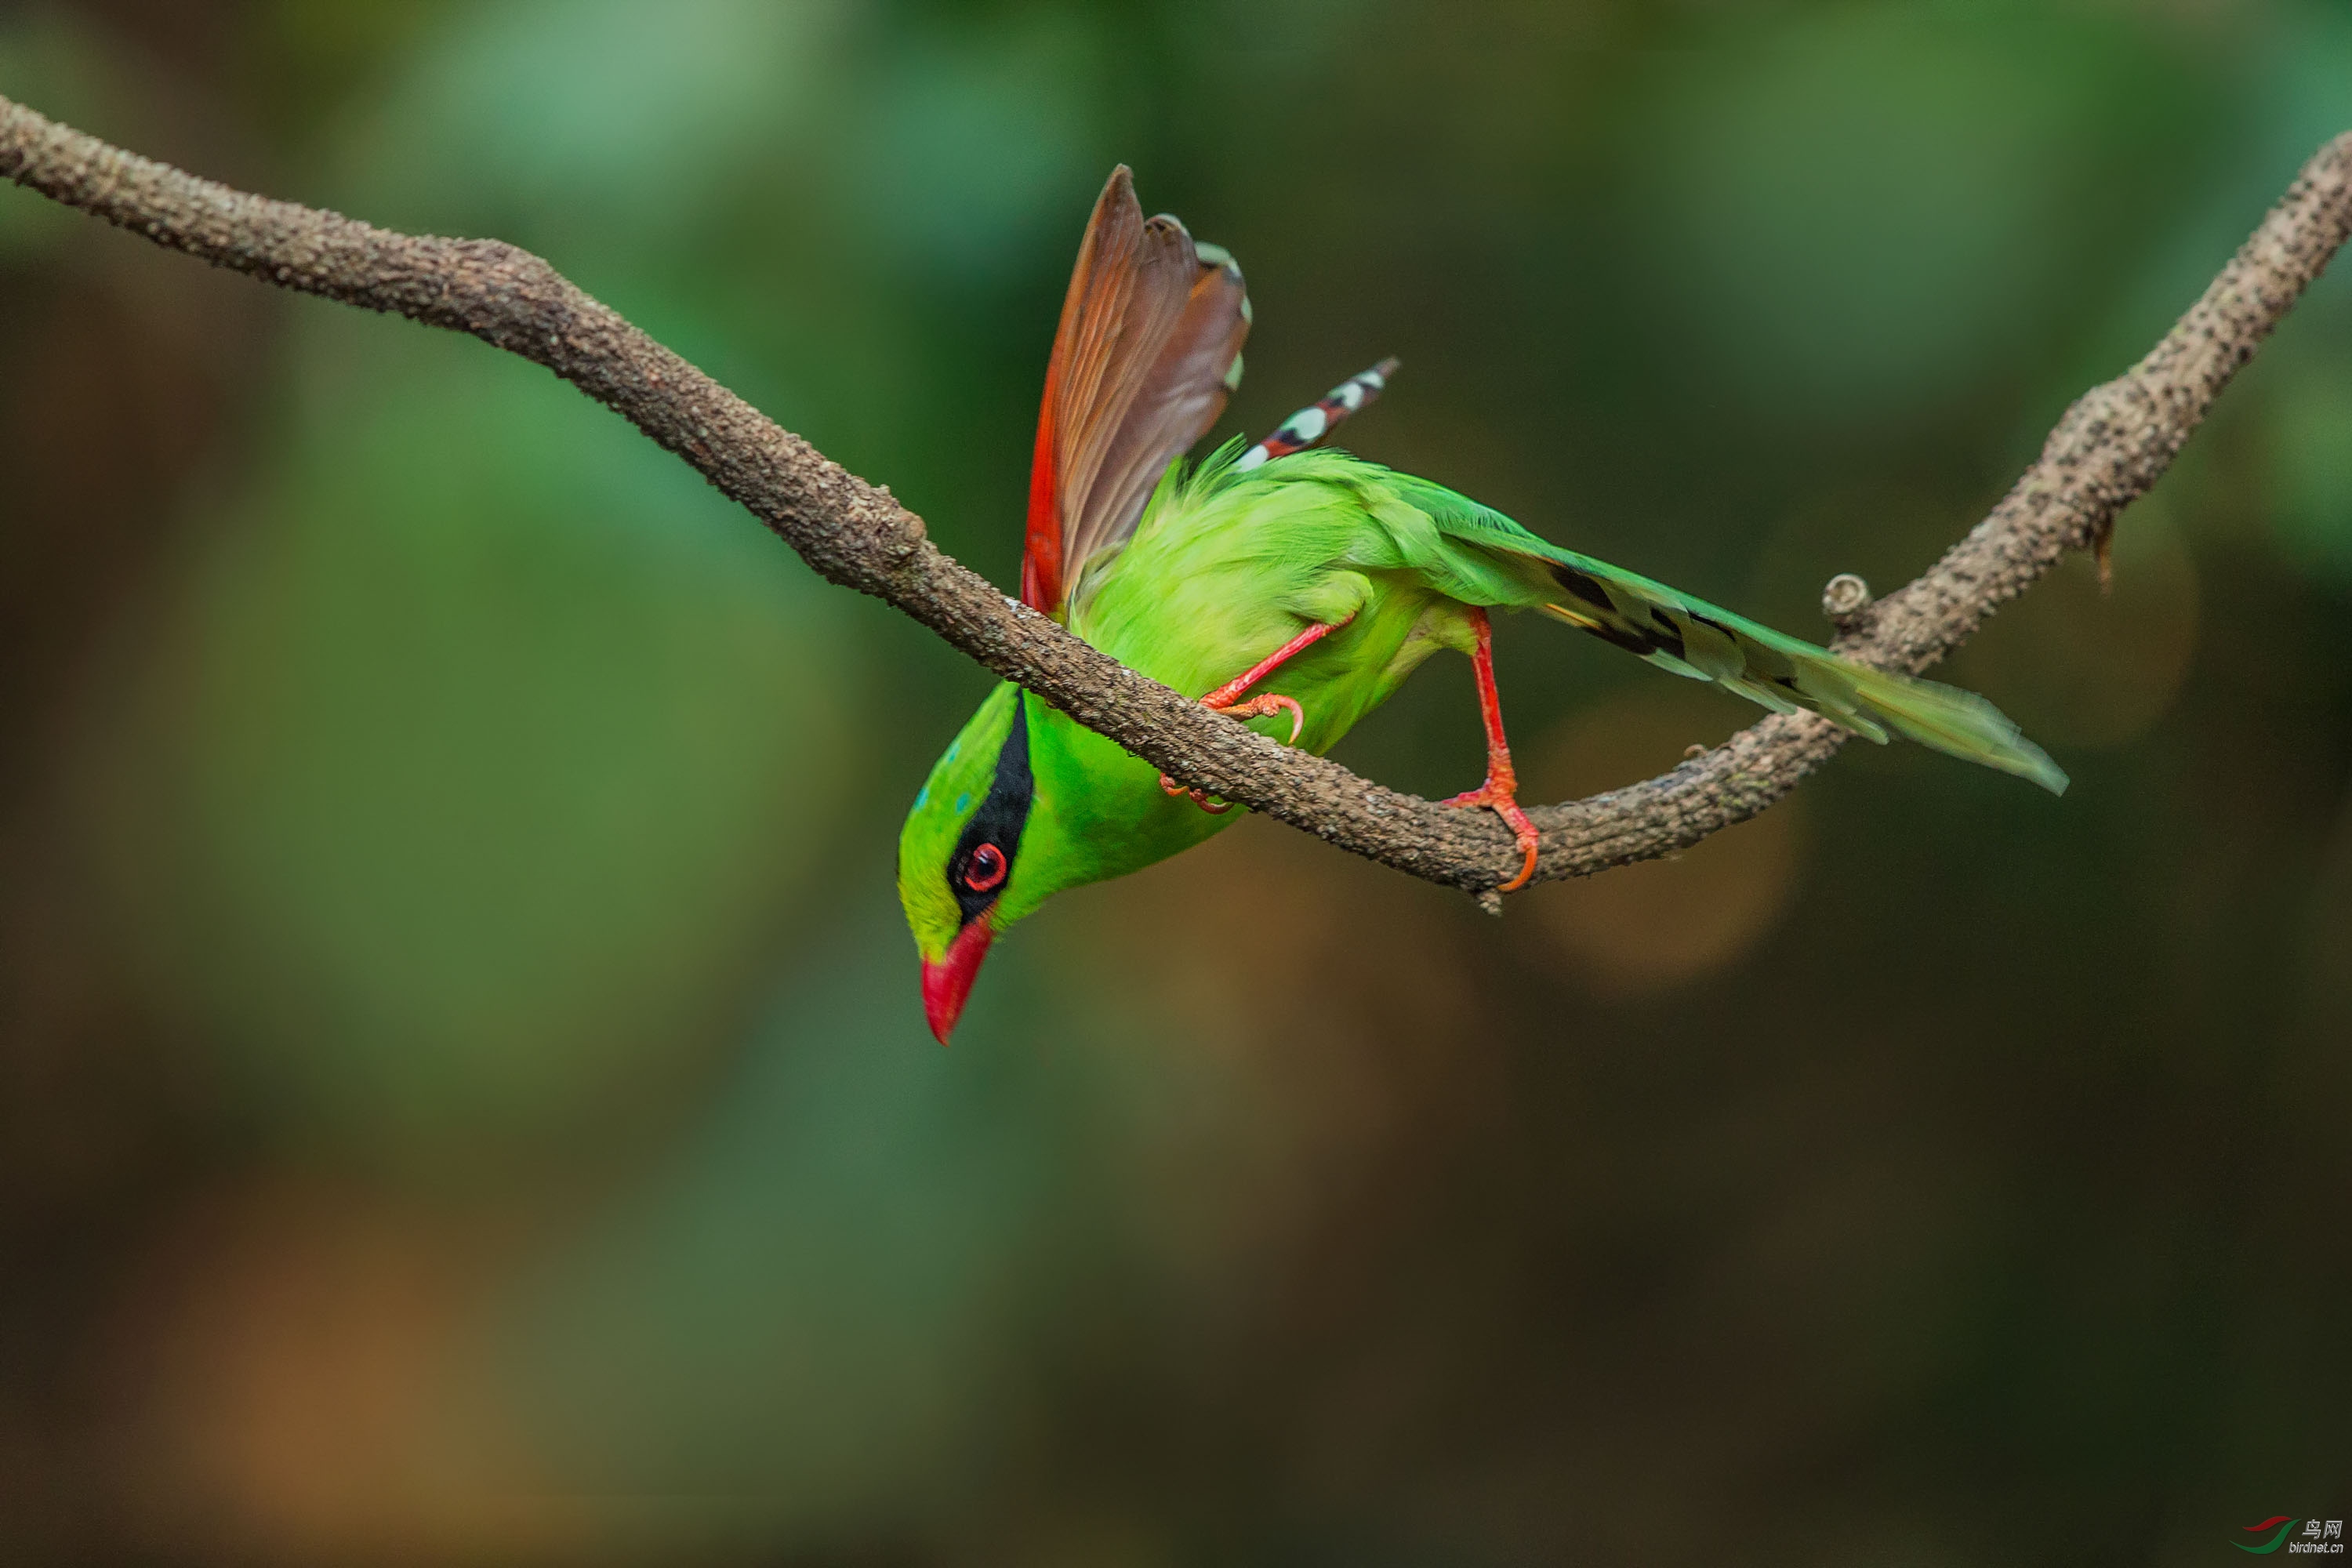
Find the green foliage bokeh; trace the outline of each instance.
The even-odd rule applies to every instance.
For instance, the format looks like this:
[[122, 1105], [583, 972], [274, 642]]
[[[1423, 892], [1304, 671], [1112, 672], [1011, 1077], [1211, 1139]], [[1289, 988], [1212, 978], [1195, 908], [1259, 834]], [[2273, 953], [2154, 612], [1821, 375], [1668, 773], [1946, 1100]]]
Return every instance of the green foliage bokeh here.
[[[929, 1045], [891, 890], [898, 817], [988, 678], [901, 617], [825, 585], [686, 468], [551, 377], [475, 343], [215, 277], [0, 188], [0, 749], [5, 749], [0, 1321], [51, 1374], [0, 1373], [0, 1528], [72, 1560], [1280, 1563], [2203, 1561], [2248, 1520], [2343, 1502], [2352, 931], [2352, 293], [2324, 279], [2120, 534], [2113, 595], [2072, 565], [1989, 626], [1951, 671], [2012, 711], [2076, 776], [2063, 802], [1912, 750], [1856, 748], [1789, 807], [1685, 858], [1515, 900], [1506, 921], [1261, 823], [1131, 882], [1075, 894], [999, 946], [951, 1052]], [[2220, 5], [1303, 0], [1276, 6], [635, 0], [191, 5], [0, 10], [0, 90], [146, 153], [394, 226], [520, 242], [921, 515], [944, 549], [1011, 584], [1043, 356], [1086, 207], [1112, 163], [1248, 269], [1257, 321], [1226, 433], [1259, 430], [1387, 352], [1406, 368], [1349, 442], [1502, 507], [1547, 535], [1818, 637], [1822, 581], [1911, 575], [1995, 500], [2072, 396], [2145, 353], [2324, 137], [2352, 127], [2352, 26], [2325, 0]], [[1501, 628], [1502, 691], [1533, 795], [1610, 788], [1749, 717], [1545, 625]], [[1352, 766], [1430, 795], [1475, 783], [1478, 730], [1464, 670], [1435, 666], [1347, 744]]]

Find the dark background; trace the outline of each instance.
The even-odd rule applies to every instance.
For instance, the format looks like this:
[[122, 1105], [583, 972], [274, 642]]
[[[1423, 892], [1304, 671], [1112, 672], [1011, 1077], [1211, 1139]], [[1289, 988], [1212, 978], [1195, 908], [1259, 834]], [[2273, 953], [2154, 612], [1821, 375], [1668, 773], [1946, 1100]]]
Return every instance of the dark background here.
[[[485, 346], [221, 275], [0, 189], [0, 1557], [12, 1563], [1316, 1564], [2215, 1563], [2256, 1519], [2352, 1510], [2352, 283], [2324, 280], [2118, 535], [2114, 595], [2072, 562], [1954, 662], [2074, 773], [2065, 799], [1913, 749], [1854, 748], [1784, 806], [1678, 859], [1514, 898], [1507, 918], [1256, 820], [1148, 875], [1066, 897], [999, 947], [950, 1052], [929, 1041], [891, 884], [898, 821], [987, 677], [891, 610], [836, 590], [613, 415]], [[919, 512], [947, 550], [1011, 584], [1041, 368], [1078, 229], [1110, 163], [1246, 265], [1259, 323], [1229, 427], [1255, 432], [1386, 352], [1406, 368], [1350, 444], [1498, 505], [1545, 534], [1817, 637], [1827, 577], [1908, 578], [2000, 497], [2070, 398], [2146, 352], [2325, 138], [2352, 126], [2352, 14], [2332, 0], [887, 5], [883, 0], [114, 0], [0, 6], [0, 89], [80, 127], [236, 184], [408, 228], [519, 241]], [[1500, 678], [1532, 799], [1630, 783], [1752, 714], [1546, 624], [1501, 628]], [[1479, 733], [1465, 664], [1435, 663], [1340, 754], [1425, 794], [1476, 783]]]

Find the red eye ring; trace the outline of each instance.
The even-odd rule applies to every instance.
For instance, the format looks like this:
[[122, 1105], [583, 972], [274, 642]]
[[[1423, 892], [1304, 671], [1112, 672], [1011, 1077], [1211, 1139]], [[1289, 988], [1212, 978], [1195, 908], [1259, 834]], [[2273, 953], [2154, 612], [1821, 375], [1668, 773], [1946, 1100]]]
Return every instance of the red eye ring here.
[[985, 892], [999, 887], [1008, 875], [1009, 866], [1003, 852], [992, 843], [982, 843], [971, 851], [962, 876], [964, 886], [972, 892]]

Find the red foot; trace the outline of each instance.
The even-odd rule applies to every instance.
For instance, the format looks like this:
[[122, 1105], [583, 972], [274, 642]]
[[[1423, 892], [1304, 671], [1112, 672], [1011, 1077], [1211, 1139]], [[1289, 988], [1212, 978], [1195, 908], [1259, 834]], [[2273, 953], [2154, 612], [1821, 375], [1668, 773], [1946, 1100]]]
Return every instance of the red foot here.
[[1507, 777], [1499, 786], [1491, 774], [1486, 785], [1479, 790], [1463, 793], [1440, 804], [1453, 806], [1493, 808], [1511, 828], [1523, 858], [1519, 874], [1496, 889], [1500, 892], [1513, 892], [1524, 887], [1533, 877], [1539, 852], [1539, 834], [1515, 800], [1516, 782]]
[[1212, 805], [1212, 798], [1205, 791], [1179, 784], [1168, 775], [1163, 773], [1160, 776], [1159, 783], [1164, 793], [1171, 796], [1189, 796], [1197, 807], [1210, 815], [1223, 815], [1232, 809], [1231, 802], [1219, 801]]
[[[1279, 694], [1263, 694], [1246, 700], [1238, 700], [1244, 692], [1297, 654], [1351, 620], [1352, 615], [1338, 622], [1314, 624], [1244, 674], [1200, 700], [1208, 709], [1240, 720], [1286, 711], [1292, 720], [1289, 743], [1296, 744], [1303, 731], [1304, 709], [1294, 698]], [[1211, 803], [1212, 797], [1204, 791], [1178, 784], [1164, 773], [1158, 782], [1168, 795], [1188, 795], [1200, 809], [1219, 816], [1231, 809], [1231, 802]]]
[[1503, 730], [1491, 653], [1491, 625], [1484, 608], [1472, 608], [1471, 615], [1476, 638], [1474, 665], [1488, 751], [1487, 779], [1479, 789], [1460, 795], [1443, 803], [1452, 806], [1493, 808], [1511, 828], [1523, 860], [1517, 877], [1496, 888], [1498, 892], [1517, 891], [1532, 879], [1540, 848], [1538, 834], [1516, 801], [1517, 779]]
[[1233, 705], [1210, 705], [1213, 710], [1239, 719], [1267, 715], [1286, 710], [1290, 716], [1292, 727], [1288, 743], [1295, 745], [1303, 729], [1304, 716], [1303, 708], [1295, 699], [1281, 694], [1264, 694]]

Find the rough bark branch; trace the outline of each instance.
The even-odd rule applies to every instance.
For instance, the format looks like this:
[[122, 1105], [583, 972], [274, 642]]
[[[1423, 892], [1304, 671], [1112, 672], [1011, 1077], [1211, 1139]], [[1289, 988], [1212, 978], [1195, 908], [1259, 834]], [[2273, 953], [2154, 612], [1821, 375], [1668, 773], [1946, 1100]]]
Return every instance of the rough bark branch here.
[[[247, 195], [121, 150], [0, 98], [0, 175], [163, 245], [279, 286], [464, 332], [541, 364], [622, 415], [761, 520], [828, 580], [885, 599], [992, 670], [1016, 680], [1170, 774], [1401, 870], [1486, 897], [1517, 867], [1510, 836], [1489, 812], [1456, 810], [1378, 786], [1330, 761], [1281, 747], [1100, 655], [937, 550], [888, 490], [848, 473], [526, 252], [501, 242], [397, 235], [332, 213]], [[2219, 395], [2352, 231], [2352, 132], [2324, 146], [2196, 303], [2137, 366], [2076, 400], [2032, 466], [1993, 510], [1925, 574], [1846, 619], [1833, 647], [1885, 668], [1917, 671], [1938, 660], [2072, 551], [2102, 544], [2122, 510], [2154, 485]], [[1560, 879], [1671, 853], [1765, 809], [1835, 753], [1844, 734], [1824, 720], [1805, 715], [1768, 718], [1659, 778], [1577, 802], [1530, 809], [1544, 839], [1538, 878]]]

